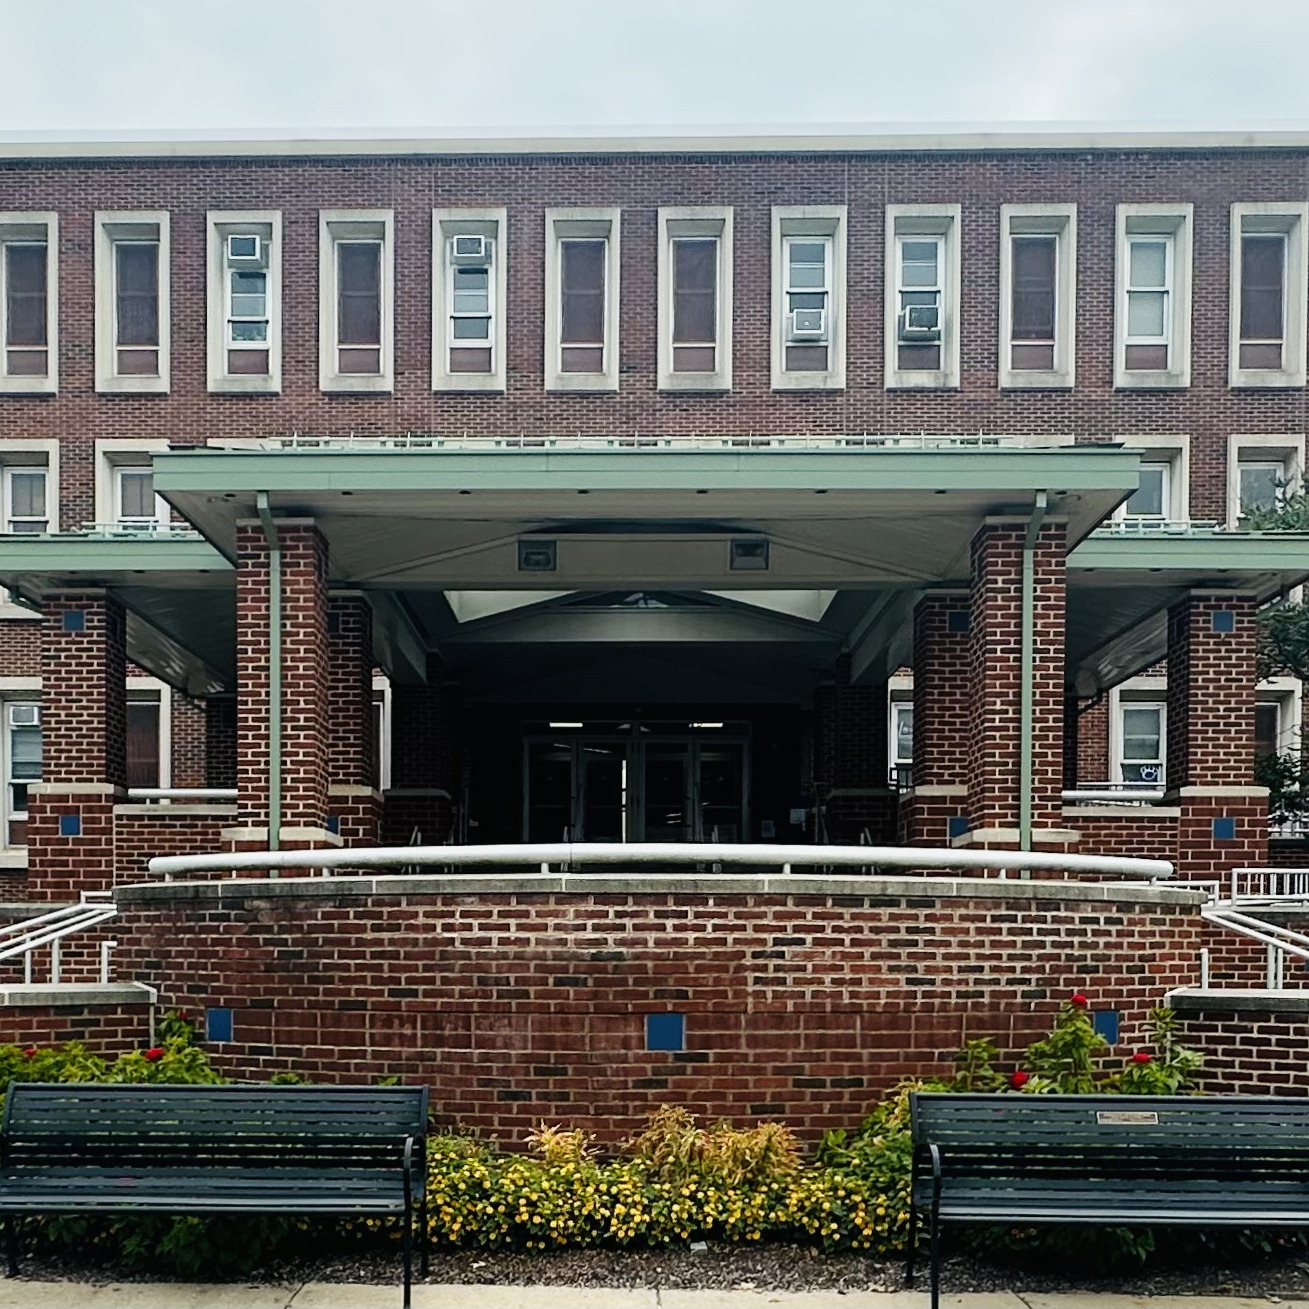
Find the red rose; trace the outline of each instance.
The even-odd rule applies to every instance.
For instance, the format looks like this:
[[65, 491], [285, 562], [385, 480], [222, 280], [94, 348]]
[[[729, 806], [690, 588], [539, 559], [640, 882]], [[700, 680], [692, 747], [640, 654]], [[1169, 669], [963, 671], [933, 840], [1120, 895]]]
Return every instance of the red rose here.
[[143, 1056], [147, 1061], [156, 1062], [164, 1056], [166, 1050], [162, 1047], [154, 1047], [145, 1051]]
[[1071, 998], [1071, 1004], [1084, 1008], [1089, 1005], [1089, 1000], [1083, 993], [1077, 992]]
[[1152, 1056], [1148, 1052], [1138, 1051], [1131, 1056], [1131, 1062], [1138, 1064], [1145, 1064], [1152, 1061]]
[[29, 1047], [23, 1050], [24, 1057], [29, 1060], [35, 1058], [38, 1053], [37, 1047]]
[[1017, 1070], [1010, 1076], [1010, 1083], [1014, 1090], [1021, 1090], [1030, 1079], [1030, 1074], [1022, 1070]]

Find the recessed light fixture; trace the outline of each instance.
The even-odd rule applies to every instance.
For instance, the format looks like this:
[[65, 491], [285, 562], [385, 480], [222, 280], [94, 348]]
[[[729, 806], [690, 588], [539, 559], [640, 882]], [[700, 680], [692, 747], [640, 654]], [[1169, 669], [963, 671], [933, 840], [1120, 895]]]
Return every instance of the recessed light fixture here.
[[693, 729], [720, 729], [726, 725], [722, 722], [709, 722], [692, 722], [688, 725]]
[[518, 544], [518, 571], [556, 571], [556, 542], [552, 540], [535, 540], [519, 539]]
[[769, 542], [765, 539], [739, 539], [730, 541], [730, 551], [729, 564], [731, 570], [742, 570], [765, 571], [769, 569]]
[[547, 725], [552, 729], [579, 729], [584, 728], [585, 724], [581, 722], [553, 721]]

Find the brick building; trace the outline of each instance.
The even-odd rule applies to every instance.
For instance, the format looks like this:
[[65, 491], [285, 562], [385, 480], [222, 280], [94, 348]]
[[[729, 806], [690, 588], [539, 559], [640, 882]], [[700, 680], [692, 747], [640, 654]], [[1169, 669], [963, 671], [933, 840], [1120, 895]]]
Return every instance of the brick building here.
[[1299, 746], [1299, 684], [1255, 682], [1254, 613], [1309, 578], [1309, 539], [1246, 530], [1244, 518], [1300, 479], [1306, 429], [1309, 137], [1183, 134], [993, 137], [0, 144], [0, 585], [0, 688], [4, 718], [0, 863], [12, 894], [48, 900], [139, 878], [150, 855], [240, 848], [586, 840], [904, 843], [1163, 856], [1198, 878], [1269, 860], [1266, 793], [1253, 784], [1254, 752]]

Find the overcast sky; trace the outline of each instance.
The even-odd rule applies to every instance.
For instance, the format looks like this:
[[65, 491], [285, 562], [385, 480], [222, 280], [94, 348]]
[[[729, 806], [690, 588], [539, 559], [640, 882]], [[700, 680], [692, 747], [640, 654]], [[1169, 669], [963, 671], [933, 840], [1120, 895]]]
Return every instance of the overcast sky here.
[[675, 0], [112, 0], [0, 0], [0, 38], [8, 51], [0, 91], [0, 133], [254, 129], [499, 128], [847, 124], [1045, 120], [1288, 126], [1309, 124], [1309, 2], [1300, 0]]

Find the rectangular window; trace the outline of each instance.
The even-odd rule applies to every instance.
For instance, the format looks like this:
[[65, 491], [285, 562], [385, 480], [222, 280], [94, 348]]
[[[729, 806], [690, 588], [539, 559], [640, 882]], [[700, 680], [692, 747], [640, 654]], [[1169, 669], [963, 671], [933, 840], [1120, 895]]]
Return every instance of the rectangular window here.
[[1246, 529], [1251, 515], [1275, 511], [1282, 507], [1289, 495], [1301, 489], [1304, 464], [1304, 435], [1230, 434], [1228, 438], [1227, 463], [1227, 527], [1234, 529]]
[[320, 213], [320, 385], [322, 390], [389, 391], [393, 384], [393, 216], [391, 211], [337, 210]]
[[1243, 369], [1282, 369], [1285, 327], [1285, 281], [1287, 246], [1286, 235], [1279, 233], [1258, 233], [1242, 236], [1240, 245], [1241, 283], [1239, 318], [1239, 367]]
[[57, 312], [54, 259], [57, 223], [55, 214], [28, 214], [0, 213], [0, 391], [45, 392], [56, 390], [57, 360], [56, 356]]
[[1309, 208], [1304, 202], [1233, 204], [1231, 214], [1231, 328], [1229, 382], [1231, 386], [1303, 386], [1305, 382], [1306, 256], [1306, 220]]
[[1239, 505], [1241, 518], [1256, 512], [1268, 512], [1276, 510], [1284, 500], [1287, 484], [1287, 472], [1283, 461], [1241, 460], [1238, 467]]
[[165, 523], [169, 522], [169, 510], [166, 502], [153, 491], [153, 470], [148, 466], [116, 466], [113, 471], [115, 487], [115, 522], [122, 524], [142, 524]]
[[1172, 466], [1167, 462], [1142, 462], [1139, 467], [1139, 479], [1138, 488], [1126, 502], [1125, 517], [1138, 519], [1168, 519], [1172, 518], [1170, 497]]
[[[959, 360], [957, 320], [959, 301], [958, 233], [959, 205], [893, 205], [887, 207], [887, 334], [886, 387], [950, 388], [958, 385]], [[1001, 300], [1009, 313], [1009, 296]]]
[[905, 786], [910, 784], [913, 759], [913, 702], [907, 701], [892, 701], [891, 708], [890, 740], [891, 760], [891, 783]]
[[619, 277], [620, 215], [617, 209], [548, 209], [546, 213], [545, 344], [544, 374], [546, 390], [616, 391], [618, 387]]
[[4, 775], [4, 843], [6, 847], [22, 847], [27, 845], [28, 787], [42, 779], [42, 763], [41, 707], [37, 702], [4, 701], [3, 771]]
[[1072, 386], [1074, 378], [1076, 211], [1072, 204], [1006, 204], [1001, 207], [1001, 352], [999, 384], [1002, 388], [1062, 388]]
[[160, 786], [161, 704], [157, 697], [147, 698], [129, 698], [126, 707], [126, 777], [128, 787], [156, 788]]
[[207, 216], [209, 258], [208, 311], [209, 316], [208, 383], [210, 391], [241, 393], [277, 393], [281, 384], [280, 329], [280, 266], [281, 216], [279, 211], [211, 211]]
[[561, 240], [560, 247], [560, 367], [566, 373], [603, 374], [605, 370], [604, 347], [606, 313], [605, 292], [605, 272], [607, 261], [607, 240]]
[[4, 531], [13, 534], [39, 534], [49, 531], [47, 473], [45, 469], [27, 466], [6, 466], [3, 471], [4, 489]]
[[169, 222], [167, 213], [96, 213], [97, 390], [167, 392], [169, 381]]
[[1189, 205], [1127, 204], [1117, 206], [1116, 306], [1115, 315], [1115, 386], [1119, 388], [1179, 388], [1189, 386], [1193, 207]]
[[773, 277], [772, 389], [841, 389], [845, 383], [844, 317], [845, 237], [846, 207], [780, 206], [772, 210]]
[[660, 389], [670, 390], [731, 390], [732, 243], [732, 211], [724, 208], [660, 209], [659, 281], [660, 285], [659, 324]]
[[1281, 701], [1258, 701], [1255, 706], [1254, 729], [1256, 759], [1281, 754]]
[[432, 364], [433, 390], [504, 391], [506, 375], [504, 366], [506, 289], [504, 243], [507, 218], [505, 209], [446, 209], [433, 211], [433, 353]]
[[1123, 700], [1119, 710], [1120, 734], [1120, 781], [1128, 784], [1155, 787], [1162, 786], [1164, 778], [1164, 752], [1166, 748], [1164, 729], [1164, 705]]

